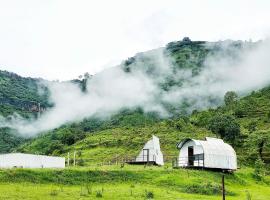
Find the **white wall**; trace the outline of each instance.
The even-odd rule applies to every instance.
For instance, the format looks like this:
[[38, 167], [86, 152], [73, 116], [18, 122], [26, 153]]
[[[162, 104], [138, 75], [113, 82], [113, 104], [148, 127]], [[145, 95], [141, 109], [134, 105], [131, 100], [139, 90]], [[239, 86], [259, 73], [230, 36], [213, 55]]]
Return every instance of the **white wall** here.
[[40, 155], [27, 154], [17, 153], [12, 153], [8, 154], [4, 154], [0, 155], [0, 168], [15, 168], [13, 167], [22, 168], [65, 168], [65, 158], [61, 157], [57, 157]]
[[[202, 146], [198, 145], [192, 140], [189, 141], [184, 144], [180, 150], [178, 161], [178, 165], [181, 166], [188, 166], [188, 148], [189, 146], [193, 146], [194, 154], [194, 155], [199, 154], [205, 153], [203, 151], [203, 150]], [[203, 166], [203, 162], [201, 160], [198, 164], [198, 162], [194, 162], [194, 166]]]

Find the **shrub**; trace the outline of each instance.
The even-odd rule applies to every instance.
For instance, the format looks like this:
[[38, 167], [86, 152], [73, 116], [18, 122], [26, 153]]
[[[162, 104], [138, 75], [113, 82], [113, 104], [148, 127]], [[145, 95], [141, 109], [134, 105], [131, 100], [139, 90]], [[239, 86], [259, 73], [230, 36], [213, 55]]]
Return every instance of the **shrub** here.
[[256, 131], [257, 127], [257, 122], [255, 121], [251, 121], [247, 126], [247, 128], [249, 131], [251, 133], [255, 131]]
[[[199, 194], [208, 195], [217, 195], [221, 194], [222, 190], [221, 185], [214, 183], [209, 183], [209, 182], [205, 184], [192, 184], [187, 186], [184, 190], [184, 192], [189, 193]], [[226, 189], [226, 194], [229, 195], [234, 195], [234, 193], [227, 190]]]
[[101, 192], [100, 190], [96, 192], [96, 197], [98, 198], [102, 198], [103, 196], [102, 190]]
[[252, 199], [251, 196], [250, 192], [247, 190], [246, 191], [246, 200], [251, 200]]
[[184, 119], [180, 118], [182, 119], [179, 119], [179, 120], [175, 122], [174, 126], [177, 130], [182, 131], [185, 126], [186, 126], [186, 121], [185, 123]]
[[58, 191], [55, 189], [51, 189], [50, 195], [53, 196], [57, 196], [58, 195]]
[[88, 194], [92, 194], [92, 188], [89, 184], [85, 184], [87, 185], [85, 186]]
[[81, 188], [80, 196], [86, 196], [90, 194], [92, 194], [92, 189], [90, 185], [86, 184], [87, 185], [82, 185]]
[[212, 117], [212, 113], [207, 111], [203, 111], [197, 114], [194, 114], [194, 115], [191, 122], [196, 125], [203, 127], [205, 127], [209, 124], [209, 120], [210, 121]]
[[82, 159], [78, 159], [76, 164], [79, 166], [84, 166], [85, 164], [84, 160]]
[[270, 110], [267, 114], [267, 119], [270, 120]]
[[145, 194], [145, 198], [148, 199], [153, 199], [154, 197], [154, 193], [151, 191], [146, 191]]
[[234, 115], [238, 118], [243, 118], [246, 114], [246, 113], [245, 109], [241, 107], [237, 107], [234, 112]]
[[256, 180], [261, 181], [264, 179], [265, 173], [265, 163], [261, 160], [263, 159], [259, 158], [255, 161], [255, 164], [254, 169], [253, 176]]

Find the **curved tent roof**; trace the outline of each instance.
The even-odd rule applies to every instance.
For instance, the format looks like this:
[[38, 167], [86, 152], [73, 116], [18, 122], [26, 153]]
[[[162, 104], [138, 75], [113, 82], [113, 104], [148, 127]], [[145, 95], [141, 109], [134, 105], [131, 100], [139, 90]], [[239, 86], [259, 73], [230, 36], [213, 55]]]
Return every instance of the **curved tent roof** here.
[[209, 137], [206, 137], [206, 140], [196, 140], [188, 138], [181, 141], [177, 146], [178, 149], [181, 149], [183, 145], [187, 142], [191, 140], [197, 145], [201, 145], [204, 151], [204, 153], [219, 155], [236, 155], [236, 154], [233, 148], [229, 144], [225, 143], [224, 142], [222, 139], [213, 138]]

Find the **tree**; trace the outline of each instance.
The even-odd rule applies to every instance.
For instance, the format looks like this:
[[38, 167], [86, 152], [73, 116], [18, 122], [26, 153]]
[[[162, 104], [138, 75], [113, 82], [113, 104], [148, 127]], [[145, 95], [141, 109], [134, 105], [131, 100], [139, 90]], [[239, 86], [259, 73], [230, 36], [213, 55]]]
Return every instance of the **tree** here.
[[212, 116], [212, 113], [208, 111], [201, 111], [203, 112], [199, 112], [198, 114], [192, 116], [192, 119], [193, 123], [199, 126], [203, 127], [207, 127]]
[[257, 130], [257, 122], [255, 121], [251, 121], [247, 126], [247, 128], [249, 131], [251, 133]]
[[55, 150], [57, 150], [57, 154], [59, 154], [63, 153], [64, 146], [60, 141], [56, 140], [54, 141], [53, 141], [49, 144], [46, 152], [44, 153], [48, 154], [52, 154]]
[[259, 181], [263, 180], [263, 179], [265, 175], [265, 163], [263, 162], [261, 158], [258, 158], [255, 162], [254, 170], [253, 174], [254, 178], [258, 180]]
[[210, 120], [208, 128], [214, 133], [218, 135], [223, 139], [228, 141], [233, 142], [240, 136], [240, 126], [236, 121], [234, 117], [230, 115], [216, 115]]
[[270, 112], [268, 112], [267, 115], [267, 120], [270, 120]]
[[237, 101], [238, 96], [236, 92], [232, 91], [228, 91], [224, 96], [224, 101], [226, 106], [227, 106], [231, 105]]
[[191, 39], [188, 37], [184, 37], [182, 40], [182, 41], [187, 43], [191, 43]]
[[87, 71], [86, 74], [85, 72], [83, 76], [84, 78], [82, 80], [82, 90], [83, 92], [87, 92], [87, 84], [88, 80], [92, 77], [91, 76]]

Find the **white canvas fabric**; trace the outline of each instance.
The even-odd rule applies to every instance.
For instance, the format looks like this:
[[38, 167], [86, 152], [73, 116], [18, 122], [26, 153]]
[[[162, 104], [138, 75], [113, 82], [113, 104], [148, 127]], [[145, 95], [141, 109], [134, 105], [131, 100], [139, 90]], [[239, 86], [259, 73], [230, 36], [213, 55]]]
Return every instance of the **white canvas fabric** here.
[[40, 155], [29, 154], [19, 153], [11, 153], [7, 154], [1, 154], [0, 157], [0, 168], [15, 168], [13, 167], [20, 168], [65, 168], [65, 158], [63, 157], [59, 157]]
[[[145, 144], [143, 148], [140, 152], [138, 156], [137, 156], [135, 161], [138, 162], [153, 162], [157, 164], [158, 165], [164, 165], [163, 156], [162, 151], [161, 153], [159, 138], [153, 135], [151, 140], [150, 140]], [[149, 152], [147, 156], [146, 153], [146, 152]]]
[[178, 160], [182, 160], [179, 162], [179, 166], [187, 166], [188, 164], [188, 150], [187, 150], [189, 146], [193, 146], [194, 150], [194, 155], [199, 154], [203, 154], [204, 157], [204, 161], [196, 162], [194, 162], [194, 166], [203, 166], [207, 168], [216, 168], [221, 169], [236, 170], [237, 168], [237, 158], [236, 154], [234, 150], [230, 145], [226, 143], [221, 139], [206, 137], [206, 140], [200, 140], [186, 139], [180, 142], [178, 146], [180, 150], [179, 156]]

